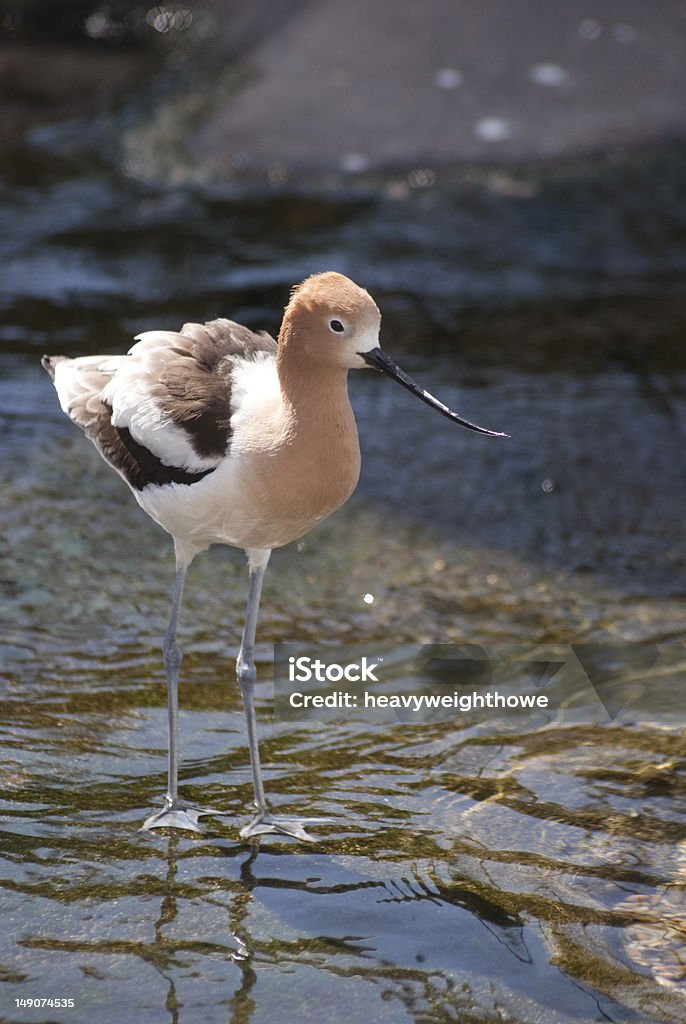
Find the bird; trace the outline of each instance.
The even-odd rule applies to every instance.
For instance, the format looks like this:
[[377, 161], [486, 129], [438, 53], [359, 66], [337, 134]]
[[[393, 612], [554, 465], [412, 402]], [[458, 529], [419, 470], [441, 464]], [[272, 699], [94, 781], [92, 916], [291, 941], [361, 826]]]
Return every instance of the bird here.
[[204, 831], [199, 818], [224, 812], [190, 805], [180, 800], [178, 784], [179, 719], [178, 692], [182, 653], [176, 635], [187, 571], [195, 556], [215, 543], [243, 549], [248, 561], [248, 599], [235, 671], [245, 713], [254, 795], [255, 816], [239, 833], [245, 839], [271, 834], [311, 841], [307, 826], [330, 819], [290, 817], [274, 813], [265, 797], [254, 704], [255, 671], [254, 648], [262, 585], [271, 552], [300, 538], [345, 503], [357, 485], [361, 462], [357, 427], [348, 394], [348, 371], [371, 367], [387, 375], [444, 416], [473, 431], [491, 436], [508, 437], [467, 421], [418, 386], [380, 347], [381, 314], [370, 293], [339, 272], [327, 271], [311, 275], [292, 289], [277, 339], [225, 318], [183, 325], [180, 331], [152, 330], [139, 334], [126, 355], [43, 356], [42, 364], [52, 378], [62, 410], [81, 429], [110, 466], [125, 480], [142, 510], [173, 538], [175, 571], [169, 622], [162, 647], [168, 694], [168, 783], [163, 808], [146, 819], [141, 829], [170, 828]]

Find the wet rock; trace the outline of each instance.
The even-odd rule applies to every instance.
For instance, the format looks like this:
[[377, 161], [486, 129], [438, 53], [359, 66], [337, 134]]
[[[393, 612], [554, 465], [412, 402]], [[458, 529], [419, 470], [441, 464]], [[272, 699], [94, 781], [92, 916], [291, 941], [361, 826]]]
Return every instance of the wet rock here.
[[205, 11], [213, 20], [215, 36], [197, 49], [196, 62], [219, 50], [227, 55], [197, 93], [182, 86], [174, 103], [164, 105], [136, 138], [132, 148], [177, 142], [194, 172], [219, 177], [258, 172], [283, 178], [294, 171], [337, 171], [350, 175], [371, 170], [461, 162], [543, 158], [684, 135], [686, 109], [681, 101], [686, 85], [686, 9], [677, 3], [647, 5], [636, 0], [600, 0], [586, 9], [558, 0], [545, 4], [524, 0], [512, 5], [489, 0], [477, 5], [461, 0], [386, 0], [371, 5], [361, 0], [281, 3], [274, 21], [268, 0], [250, 5], [250, 14], [241, 16], [233, 0], [217, 0]]

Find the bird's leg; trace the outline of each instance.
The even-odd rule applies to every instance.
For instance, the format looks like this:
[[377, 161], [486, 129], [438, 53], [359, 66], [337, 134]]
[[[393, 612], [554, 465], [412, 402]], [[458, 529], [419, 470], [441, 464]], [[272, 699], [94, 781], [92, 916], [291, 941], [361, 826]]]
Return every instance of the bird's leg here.
[[201, 815], [222, 813], [211, 809], [200, 809], [180, 806], [178, 794], [178, 770], [179, 728], [178, 695], [179, 673], [182, 660], [182, 651], [177, 641], [177, 627], [187, 567], [185, 563], [177, 561], [177, 565], [170, 618], [163, 644], [163, 656], [167, 680], [169, 742], [168, 743], [168, 786], [163, 810], [149, 817], [142, 826], [142, 830], [164, 827], [179, 828], [201, 832], [202, 828], [198, 825], [198, 819]]
[[266, 565], [250, 571], [249, 589], [244, 628], [236, 664], [237, 679], [240, 687], [246, 719], [256, 807], [259, 815], [267, 815], [267, 807], [262, 778], [254, 705], [254, 686], [256, 678], [256, 670], [254, 662], [254, 646], [261, 591]]
[[248, 740], [257, 813], [250, 824], [241, 829], [240, 836], [246, 838], [267, 834], [281, 834], [307, 841], [316, 841], [305, 830], [304, 825], [310, 823], [325, 823], [331, 820], [326, 818], [298, 818], [275, 815], [268, 808], [263, 785], [254, 706], [254, 686], [256, 678], [254, 659], [255, 637], [263, 579], [270, 552], [265, 552], [259, 566], [255, 567], [251, 564], [245, 623], [236, 665], [237, 678], [241, 691], [247, 725]]

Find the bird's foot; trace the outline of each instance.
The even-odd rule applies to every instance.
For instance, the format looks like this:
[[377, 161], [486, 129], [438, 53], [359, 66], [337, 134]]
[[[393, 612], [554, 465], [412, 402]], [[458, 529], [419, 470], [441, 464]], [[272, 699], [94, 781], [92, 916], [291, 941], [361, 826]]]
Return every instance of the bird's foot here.
[[277, 815], [268, 812], [259, 812], [249, 824], [241, 829], [240, 834], [241, 838], [250, 838], [268, 834], [285, 835], [302, 841], [317, 842], [317, 837], [311, 835], [305, 830], [305, 825], [322, 824], [332, 824], [334, 819], [323, 817], [293, 817]]
[[219, 815], [226, 813], [212, 808], [197, 808], [168, 805], [163, 810], [148, 817], [139, 831], [145, 831], [157, 828], [172, 828], [188, 830], [201, 833], [205, 830], [200, 824], [198, 819], [202, 816], [209, 815]]

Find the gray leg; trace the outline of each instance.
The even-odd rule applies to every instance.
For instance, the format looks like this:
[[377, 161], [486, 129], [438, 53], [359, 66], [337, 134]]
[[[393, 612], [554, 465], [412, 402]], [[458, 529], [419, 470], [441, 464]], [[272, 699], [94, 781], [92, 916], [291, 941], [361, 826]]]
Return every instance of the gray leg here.
[[179, 716], [178, 707], [178, 695], [179, 673], [182, 660], [182, 652], [177, 640], [177, 627], [187, 568], [187, 564], [177, 561], [177, 565], [169, 624], [163, 643], [163, 655], [167, 681], [169, 739], [168, 744], [168, 786], [163, 810], [149, 817], [142, 826], [142, 830], [163, 827], [181, 828], [201, 832], [198, 821], [199, 815], [220, 813], [210, 809], [199, 809], [183, 807], [179, 804], [178, 789]]
[[248, 596], [245, 623], [236, 665], [237, 678], [241, 691], [246, 720], [256, 806], [259, 814], [266, 815], [267, 807], [262, 778], [254, 705], [254, 686], [256, 678], [256, 671], [254, 663], [254, 647], [256, 630], [263, 579], [267, 564], [250, 571]]
[[257, 813], [252, 822], [241, 830], [240, 835], [245, 838], [266, 834], [281, 834], [307, 841], [315, 841], [303, 828], [306, 823], [325, 823], [331, 820], [326, 818], [293, 818], [275, 815], [270, 812], [266, 800], [262, 776], [254, 706], [254, 687], [256, 676], [254, 661], [254, 645], [263, 579], [270, 553], [265, 550], [258, 559], [250, 552], [250, 568], [249, 589], [244, 628], [236, 665], [238, 681], [241, 691], [246, 720], [256, 808]]

